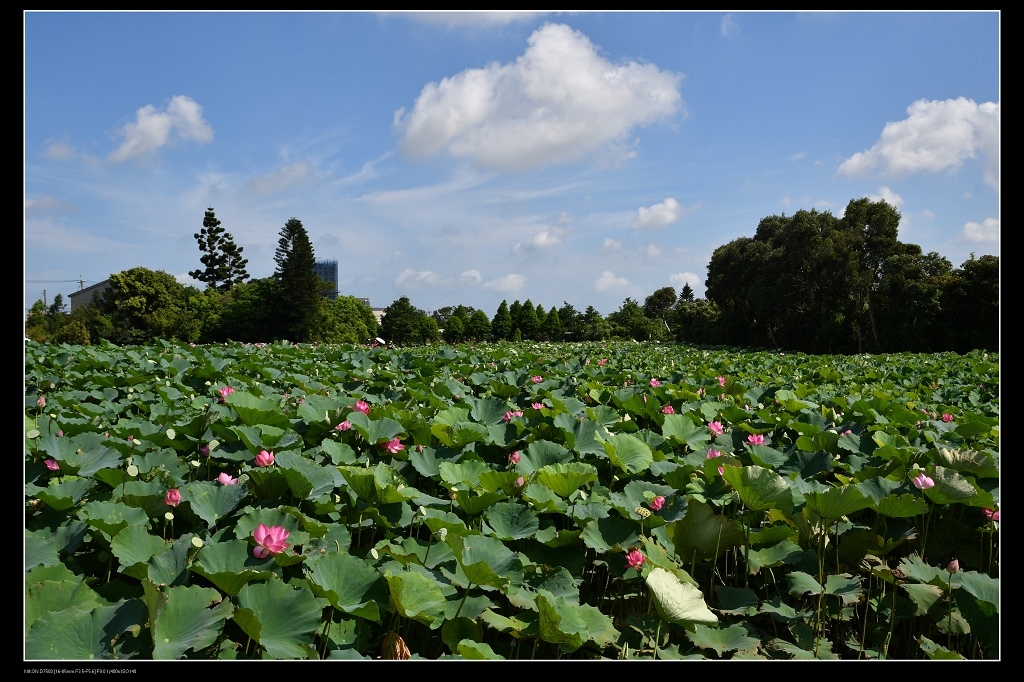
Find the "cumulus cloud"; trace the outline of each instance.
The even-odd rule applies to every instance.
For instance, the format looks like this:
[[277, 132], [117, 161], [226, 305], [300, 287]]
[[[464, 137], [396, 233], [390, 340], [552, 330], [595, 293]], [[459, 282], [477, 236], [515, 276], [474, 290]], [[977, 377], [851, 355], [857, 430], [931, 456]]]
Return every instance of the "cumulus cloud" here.
[[619, 241], [611, 238], [605, 238], [602, 244], [602, 248], [607, 251], [616, 251], [621, 250], [623, 244]]
[[483, 284], [483, 288], [503, 293], [513, 293], [521, 290], [526, 280], [525, 276], [513, 273], [505, 276], [496, 278]]
[[594, 283], [594, 290], [602, 293], [620, 291], [626, 289], [630, 286], [629, 280], [623, 277], [618, 277], [612, 272], [607, 270], [602, 272], [598, 278]]
[[962, 97], [941, 101], [918, 100], [908, 107], [906, 120], [886, 123], [878, 142], [868, 150], [855, 154], [842, 163], [836, 173], [853, 177], [879, 169], [882, 173], [898, 177], [919, 172], [935, 172], [958, 169], [967, 159], [982, 157], [985, 162], [984, 179], [991, 187], [998, 188], [1000, 104], [991, 102], [979, 104]]
[[641, 247], [641, 253], [648, 258], [655, 258], [661, 255], [663, 251], [661, 247], [655, 244], [651, 243]]
[[550, 228], [538, 232], [533, 238], [531, 242], [531, 248], [539, 250], [550, 248], [562, 243], [564, 231], [556, 228]]
[[311, 166], [304, 161], [287, 164], [276, 171], [254, 179], [248, 184], [252, 189], [261, 194], [270, 194], [284, 191], [301, 182], [311, 174]]
[[894, 192], [887, 186], [883, 186], [878, 189], [877, 194], [869, 195], [867, 197], [870, 201], [875, 202], [883, 200], [887, 203], [898, 208], [904, 201], [901, 195]]
[[964, 225], [962, 233], [965, 239], [970, 242], [999, 242], [1000, 220], [996, 218], [987, 218], [981, 223], [969, 222]]
[[412, 284], [422, 284], [434, 286], [444, 283], [444, 278], [440, 275], [430, 270], [416, 271], [406, 267], [398, 276], [395, 281], [395, 285]]
[[673, 286], [681, 288], [686, 284], [690, 284], [691, 288], [695, 288], [697, 286], [703, 284], [700, 278], [697, 274], [687, 271], [684, 272], [669, 274], [669, 281]]
[[522, 169], [573, 161], [624, 147], [633, 128], [668, 118], [680, 108], [679, 75], [663, 71], [653, 65], [634, 62], [615, 64], [603, 58], [587, 37], [565, 25], [547, 24], [530, 35], [526, 51], [512, 64], [493, 63], [483, 68], [467, 70], [424, 87], [410, 112], [400, 108], [393, 117], [403, 151], [413, 158], [429, 157], [445, 150], [454, 157], [469, 159], [483, 166], [501, 169]]
[[471, 282], [475, 284], [479, 284], [482, 280], [482, 275], [477, 269], [471, 269], [461, 273], [460, 278], [461, 279], [466, 282]]
[[647, 207], [638, 208], [637, 215], [632, 224], [632, 230], [646, 230], [662, 228], [677, 221], [682, 214], [682, 207], [675, 199], [670, 197], [660, 203]]
[[202, 107], [188, 96], [179, 95], [173, 97], [164, 110], [159, 110], [152, 105], [147, 105], [137, 110], [135, 122], [126, 124], [116, 133], [124, 139], [120, 147], [109, 155], [109, 160], [119, 163], [134, 157], [144, 156], [155, 152], [169, 143], [173, 132], [180, 140], [207, 143], [213, 139], [213, 128], [202, 118]]

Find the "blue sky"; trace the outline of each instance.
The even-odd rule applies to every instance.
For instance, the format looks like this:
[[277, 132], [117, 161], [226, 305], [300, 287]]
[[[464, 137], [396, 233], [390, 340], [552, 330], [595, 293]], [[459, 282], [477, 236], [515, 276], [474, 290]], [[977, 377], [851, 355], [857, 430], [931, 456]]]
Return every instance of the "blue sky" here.
[[201, 266], [195, 238], [208, 206], [242, 249], [252, 277], [271, 276], [279, 231], [291, 216], [303, 222], [318, 258], [338, 260], [341, 292], [384, 307], [403, 295], [425, 311], [462, 304], [493, 314], [502, 300], [615, 312], [628, 296], [640, 302], [660, 287], [689, 285], [703, 297], [708, 263], [716, 247], [754, 233], [762, 217], [814, 209], [840, 216], [852, 198], [886, 199], [901, 211], [900, 239], [945, 256], [957, 268], [971, 255], [999, 254], [1000, 14], [980, 12], [592, 12], [578, 13], [176, 12], [26, 12], [25, 29], [24, 229], [25, 305], [92, 284], [133, 266], [165, 271], [192, 285], [188, 272]]

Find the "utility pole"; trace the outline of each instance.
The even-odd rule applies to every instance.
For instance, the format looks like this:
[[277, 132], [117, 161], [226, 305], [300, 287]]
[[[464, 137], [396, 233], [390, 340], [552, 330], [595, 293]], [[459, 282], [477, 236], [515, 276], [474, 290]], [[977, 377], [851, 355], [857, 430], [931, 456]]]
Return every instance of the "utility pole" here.
[[46, 291], [44, 288], [43, 293], [43, 297], [44, 307], [48, 306], [47, 305], [46, 296]]

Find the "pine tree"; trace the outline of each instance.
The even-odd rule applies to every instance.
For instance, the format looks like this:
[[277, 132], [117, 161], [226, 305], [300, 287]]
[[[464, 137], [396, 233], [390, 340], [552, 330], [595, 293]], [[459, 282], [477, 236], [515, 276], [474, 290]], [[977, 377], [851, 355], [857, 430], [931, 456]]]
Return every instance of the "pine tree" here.
[[280, 286], [281, 301], [278, 309], [281, 317], [281, 329], [291, 340], [301, 342], [309, 341], [313, 322], [321, 302], [320, 289], [320, 279], [314, 271], [315, 259], [313, 248], [306, 231], [299, 220], [293, 217], [288, 220], [282, 229], [274, 260], [278, 264], [273, 277]]
[[507, 300], [503, 300], [500, 305], [491, 323], [491, 333], [495, 340], [507, 340], [511, 338], [513, 332], [512, 325], [512, 320]]
[[225, 231], [220, 222], [215, 216], [212, 206], [205, 213], [202, 230], [194, 235], [203, 254], [200, 259], [206, 269], [188, 272], [190, 276], [207, 284], [208, 288], [227, 290], [249, 278], [246, 268], [248, 261], [240, 256], [244, 249], [235, 244], [231, 235]]

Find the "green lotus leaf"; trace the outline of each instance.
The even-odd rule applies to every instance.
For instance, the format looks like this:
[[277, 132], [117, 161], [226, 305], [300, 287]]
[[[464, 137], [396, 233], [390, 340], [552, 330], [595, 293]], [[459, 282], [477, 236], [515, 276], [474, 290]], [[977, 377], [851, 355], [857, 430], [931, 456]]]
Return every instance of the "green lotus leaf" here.
[[824, 589], [826, 593], [840, 597], [841, 601], [845, 605], [853, 604], [858, 602], [863, 594], [860, 577], [855, 577], [848, 574], [829, 574], [826, 579], [826, 583]]
[[716, 651], [719, 656], [730, 651], [756, 651], [760, 643], [758, 639], [750, 636], [750, 629], [744, 624], [738, 623], [725, 628], [714, 628], [699, 624], [695, 625], [692, 631], [688, 631], [686, 637], [696, 646], [702, 648], [708, 648]]
[[237, 390], [226, 397], [225, 403], [231, 407], [238, 415], [243, 424], [249, 426], [261, 425], [286, 429], [290, 429], [291, 425], [288, 415], [282, 411], [279, 402], [264, 398], [259, 398], [244, 390]]
[[522, 459], [515, 468], [522, 476], [529, 476], [545, 466], [568, 463], [573, 461], [573, 454], [561, 445], [547, 440], [539, 439], [530, 443], [528, 447], [520, 452]]
[[467, 459], [458, 463], [442, 462], [438, 467], [441, 478], [447, 485], [459, 487], [459, 484], [475, 488], [479, 486], [479, 478], [482, 473], [491, 470], [487, 464], [479, 460]]
[[309, 581], [315, 595], [326, 597], [331, 604], [340, 611], [380, 623], [382, 612], [387, 606], [388, 594], [382, 576], [365, 561], [345, 553], [335, 553], [324, 556], [311, 565], [309, 576]]
[[223, 596], [216, 589], [197, 586], [178, 586], [162, 591], [148, 581], [143, 582], [150, 605], [150, 620], [154, 645], [153, 658], [158, 660], [179, 659], [187, 650], [199, 650], [212, 644], [222, 632], [224, 623], [232, 614], [234, 605], [228, 600], [222, 600]]
[[341, 484], [341, 477], [336, 475], [337, 469], [320, 465], [293, 451], [280, 453], [276, 458], [276, 464], [279, 470], [283, 472], [293, 495], [299, 500], [313, 500], [324, 494], [332, 491]]
[[673, 543], [677, 555], [685, 562], [700, 561], [716, 558], [732, 547], [741, 546], [747, 541], [742, 528], [734, 521], [723, 515], [716, 515], [708, 504], [689, 503], [684, 519], [667, 525], [666, 530]]
[[689, 629], [696, 624], [717, 624], [718, 618], [709, 610], [699, 589], [690, 583], [683, 583], [671, 572], [661, 568], [654, 568], [647, 575], [645, 580], [659, 614], [667, 621], [681, 625]]
[[24, 538], [25, 572], [39, 565], [48, 566], [55, 566], [61, 563], [57, 548], [52, 541], [50, 533], [45, 531], [30, 531], [26, 528]]
[[458, 642], [454, 648], [461, 657], [467, 660], [505, 660], [505, 658], [494, 652], [490, 645], [469, 639], [465, 639]]
[[46, 488], [40, 490], [34, 495], [56, 511], [65, 511], [75, 506], [85, 496], [95, 483], [93, 478], [81, 478], [73, 476], [63, 476], [65, 477], [51, 479]]
[[570, 462], [547, 465], [538, 470], [536, 474], [536, 482], [548, 488], [561, 498], [567, 498], [573, 493], [584, 488], [598, 479], [598, 471], [593, 465], [581, 462]]
[[872, 500], [866, 496], [857, 486], [846, 485], [838, 488], [830, 488], [822, 492], [805, 493], [805, 497], [808, 507], [824, 519], [834, 520], [866, 508], [873, 506]]
[[146, 607], [139, 599], [123, 600], [108, 606], [99, 606], [87, 612], [73, 605], [61, 611], [51, 611], [36, 618], [25, 640], [25, 660], [96, 660], [113, 657], [117, 640], [125, 632], [132, 628], [144, 626], [146, 619]]
[[308, 590], [286, 584], [279, 580], [270, 580], [263, 583], [251, 583], [242, 587], [237, 597], [237, 605], [232, 618], [248, 636], [265, 648], [268, 657], [279, 659], [299, 659], [308, 658], [309, 652], [305, 645], [312, 644], [322, 613], [316, 599]]
[[536, 637], [539, 633], [539, 613], [535, 611], [523, 611], [507, 617], [488, 609], [481, 614], [480, 619], [490, 627], [505, 634], [509, 634], [518, 639], [530, 639]]
[[246, 486], [241, 484], [229, 485], [222, 485], [204, 481], [197, 481], [185, 485], [181, 489], [183, 499], [187, 499], [192, 511], [211, 527], [217, 524], [219, 520], [233, 512], [248, 493]]
[[442, 639], [449, 648], [453, 651], [457, 651], [458, 645], [462, 640], [472, 641], [476, 642], [482, 639], [483, 631], [479, 623], [472, 618], [464, 616], [458, 616], [460, 617], [447, 619], [443, 626], [441, 631]]
[[79, 516], [87, 525], [103, 533], [108, 541], [126, 527], [134, 525], [141, 526], [148, 526], [149, 518], [143, 510], [136, 507], [132, 507], [116, 502], [108, 502], [95, 500], [84, 504], [79, 511]]
[[352, 411], [347, 418], [353, 428], [357, 431], [372, 445], [389, 441], [399, 435], [405, 433], [404, 427], [399, 422], [386, 417], [379, 420], [370, 419], [367, 415], [359, 411]]
[[458, 536], [449, 534], [445, 542], [451, 547], [460, 567], [473, 585], [484, 585], [501, 588], [509, 582], [508, 574], [517, 568], [519, 564], [517, 554], [509, 549], [497, 538], [481, 535]]
[[543, 641], [558, 645], [563, 650], [569, 653], [578, 650], [588, 638], [588, 628], [579, 611], [578, 605], [562, 598], [556, 597], [542, 591], [536, 596], [536, 603], [539, 614], [539, 637]]
[[586, 524], [581, 536], [586, 546], [599, 553], [625, 551], [625, 549], [640, 542], [638, 523], [615, 517], [608, 517], [594, 520]]
[[272, 577], [275, 564], [272, 558], [256, 559], [252, 553], [253, 544], [245, 540], [237, 539], [206, 543], [199, 552], [191, 566], [192, 571], [206, 578], [221, 590], [232, 596], [237, 595], [243, 586], [252, 580], [264, 580]]
[[790, 593], [799, 596], [808, 593], [814, 595], [821, 593], [823, 589], [816, 579], [804, 572], [800, 571], [793, 571], [786, 575], [789, 585]]
[[84, 576], [74, 574], [62, 564], [46, 567], [38, 566], [25, 575], [25, 595], [24, 610], [26, 635], [36, 619], [49, 612], [57, 612], [72, 607], [88, 612], [105, 603], [96, 592], [87, 585]]
[[139, 579], [147, 577], [149, 570], [148, 563], [153, 556], [162, 553], [166, 547], [166, 542], [160, 537], [151, 535], [146, 529], [140, 526], [130, 526], [119, 532], [113, 539], [110, 545], [111, 553], [117, 558], [120, 565], [118, 571]]
[[491, 535], [502, 540], [516, 540], [533, 536], [539, 528], [539, 517], [527, 506], [517, 502], [499, 502], [488, 509], [484, 516], [484, 520], [491, 530]]
[[390, 598], [398, 613], [404, 617], [412, 619], [432, 627], [443, 625], [445, 611], [446, 599], [436, 579], [419, 572], [410, 572], [394, 574], [389, 571], [384, 574], [390, 593]]
[[608, 456], [613, 465], [620, 468], [624, 472], [629, 475], [640, 473], [648, 469], [653, 461], [653, 454], [650, 447], [632, 434], [618, 433], [603, 441], [603, 445]]
[[793, 509], [793, 498], [786, 480], [773, 471], [755, 465], [744, 467], [725, 466], [723, 478], [734, 487], [745, 505], [752, 510], [761, 511], [777, 508], [787, 513]]

